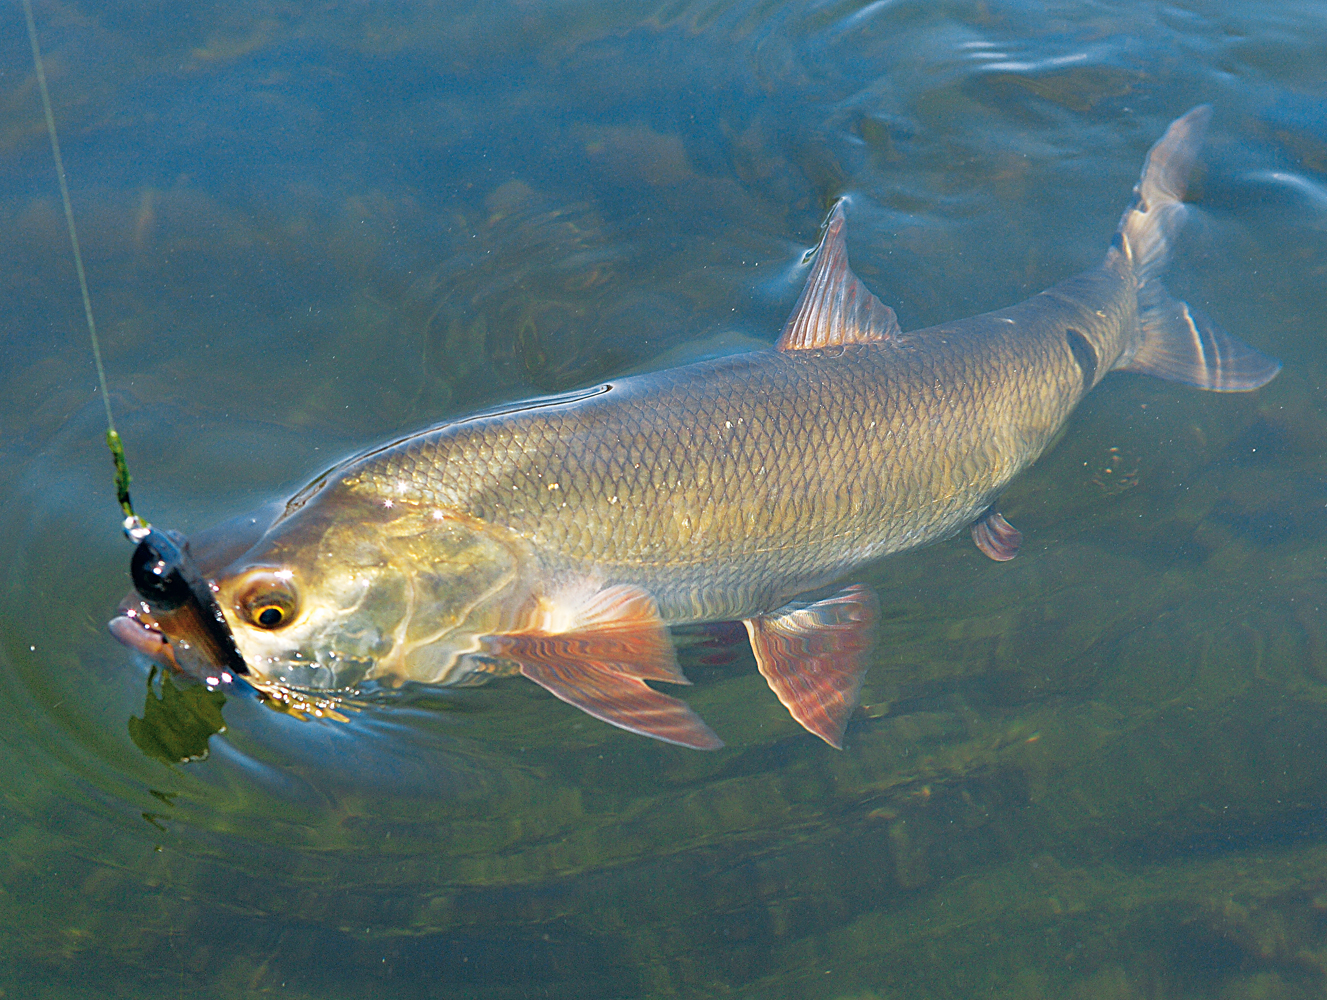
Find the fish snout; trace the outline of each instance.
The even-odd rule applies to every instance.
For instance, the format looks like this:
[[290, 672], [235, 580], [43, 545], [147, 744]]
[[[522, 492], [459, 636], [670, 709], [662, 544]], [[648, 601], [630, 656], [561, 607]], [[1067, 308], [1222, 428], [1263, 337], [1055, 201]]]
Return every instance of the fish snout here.
[[119, 642], [177, 673], [182, 672], [168, 638], [160, 624], [144, 602], [134, 593], [122, 600], [116, 615], [108, 623], [108, 629]]

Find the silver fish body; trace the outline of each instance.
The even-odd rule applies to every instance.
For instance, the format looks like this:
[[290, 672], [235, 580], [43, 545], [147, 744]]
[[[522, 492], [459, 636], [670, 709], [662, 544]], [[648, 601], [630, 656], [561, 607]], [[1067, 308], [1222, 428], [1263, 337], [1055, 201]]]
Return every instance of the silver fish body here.
[[417, 504], [452, 511], [508, 529], [546, 577], [601, 577], [606, 584], [631, 584], [650, 591], [666, 623], [743, 619], [766, 612], [871, 560], [949, 536], [972, 523], [1018, 472], [1038, 457], [1085, 393], [1118, 360], [1134, 317], [1130, 275], [1103, 267], [1008, 309], [872, 343], [739, 355], [622, 380], [570, 399], [541, 401], [431, 429], [353, 463], [338, 473], [335, 486], [380, 504]]

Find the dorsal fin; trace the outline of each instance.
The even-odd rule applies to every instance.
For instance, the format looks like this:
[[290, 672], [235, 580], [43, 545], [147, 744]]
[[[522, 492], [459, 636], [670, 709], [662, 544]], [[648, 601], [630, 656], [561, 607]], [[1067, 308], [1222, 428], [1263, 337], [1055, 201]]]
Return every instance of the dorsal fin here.
[[842, 198], [834, 207], [828, 220], [824, 236], [817, 250], [815, 264], [794, 310], [784, 327], [776, 346], [779, 351], [806, 350], [838, 345], [881, 342], [897, 335], [900, 331], [895, 313], [866, 288], [849, 268], [845, 235], [846, 222]]

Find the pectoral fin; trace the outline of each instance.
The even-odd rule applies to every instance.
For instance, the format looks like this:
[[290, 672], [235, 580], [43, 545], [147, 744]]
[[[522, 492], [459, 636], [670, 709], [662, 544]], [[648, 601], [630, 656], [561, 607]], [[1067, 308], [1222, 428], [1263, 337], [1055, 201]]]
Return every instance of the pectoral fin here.
[[862, 585], [852, 585], [821, 601], [805, 606], [792, 606], [776, 613], [745, 621], [758, 667], [779, 700], [802, 726], [834, 747], [841, 749], [841, 738], [857, 700], [867, 666], [867, 657], [873, 641], [873, 628], [878, 606], [874, 593]]
[[1022, 539], [1022, 533], [1015, 528], [998, 512], [991, 508], [972, 526], [971, 531], [974, 542], [980, 551], [993, 560], [1001, 562], [1012, 560], [1018, 553]]
[[841, 199], [833, 209], [827, 223], [825, 233], [817, 252], [815, 264], [794, 310], [784, 327], [776, 346], [779, 351], [807, 350], [845, 344], [880, 342], [897, 335], [900, 331], [895, 313], [868, 290], [850, 269], [847, 256], [843, 204]]
[[723, 746], [722, 740], [683, 702], [653, 690], [638, 678], [609, 670], [595, 663], [542, 662], [532, 659], [520, 661], [520, 672], [561, 700], [605, 722], [631, 732], [694, 749], [713, 750]]
[[583, 599], [554, 599], [540, 603], [527, 629], [486, 638], [486, 651], [517, 663], [520, 673], [562, 700], [603, 721], [629, 731], [695, 749], [718, 749], [723, 742], [685, 703], [649, 688], [645, 679], [680, 684], [689, 683], [676, 664], [671, 643], [653, 599], [645, 592], [630, 586], [609, 587]]

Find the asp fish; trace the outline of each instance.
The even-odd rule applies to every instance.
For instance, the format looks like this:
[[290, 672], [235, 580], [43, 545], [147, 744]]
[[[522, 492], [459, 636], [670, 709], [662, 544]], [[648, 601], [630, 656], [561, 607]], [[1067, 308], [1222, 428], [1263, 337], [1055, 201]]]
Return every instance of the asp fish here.
[[1280, 363], [1226, 334], [1164, 289], [1158, 278], [1185, 213], [1182, 196], [1211, 111], [1204, 105], [1176, 120], [1153, 148], [1103, 263], [1017, 305], [909, 333], [848, 268], [843, 202], [832, 208], [808, 281], [773, 350], [730, 356], [492, 409], [430, 428], [348, 459], [291, 497], [273, 520], [204, 568], [216, 605], [214, 622], [193, 603], [164, 610], [135, 594], [110, 627], [126, 643], [205, 678], [240, 669], [254, 687], [289, 698], [350, 689], [369, 680], [460, 686], [518, 672], [569, 704], [623, 729], [701, 750], [721, 747], [720, 738], [684, 703], [650, 686], [684, 684], [667, 627], [707, 621], [744, 621], [759, 669], [779, 699], [806, 729], [838, 748], [862, 683], [877, 606], [871, 591], [854, 583], [816, 601], [798, 597], [828, 587], [870, 561], [970, 530], [979, 549], [996, 561], [1015, 557], [1022, 537], [994, 507], [1008, 482], [1042, 453], [1083, 397], [1111, 371], [1141, 372], [1215, 391], [1252, 391], [1275, 377]]

